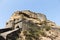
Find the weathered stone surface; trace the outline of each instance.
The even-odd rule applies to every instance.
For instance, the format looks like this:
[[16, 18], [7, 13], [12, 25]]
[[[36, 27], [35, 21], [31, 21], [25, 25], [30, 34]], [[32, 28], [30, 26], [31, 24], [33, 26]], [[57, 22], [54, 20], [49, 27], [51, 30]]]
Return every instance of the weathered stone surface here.
[[[47, 19], [45, 15], [41, 13], [38, 13], [27, 10], [22, 10], [24, 11], [18, 11], [14, 12], [10, 18], [6, 23], [6, 28], [4, 29], [0, 29], [0, 33], [1, 31], [0, 35], [0, 39], [3, 40], [60, 40], [60, 28], [58, 28], [56, 24], [53, 22]], [[8, 28], [9, 28], [9, 29], [8, 30]]]
[[47, 20], [47, 25], [52, 27], [56, 27], [56, 26], [55, 22], [53, 22], [49, 20]]

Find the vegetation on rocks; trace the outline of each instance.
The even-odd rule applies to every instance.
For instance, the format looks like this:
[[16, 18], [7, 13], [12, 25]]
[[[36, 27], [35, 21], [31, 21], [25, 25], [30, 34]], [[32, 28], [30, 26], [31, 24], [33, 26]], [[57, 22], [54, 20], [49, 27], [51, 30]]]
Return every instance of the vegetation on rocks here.
[[22, 11], [18, 11], [14, 12], [14, 13], [7, 22], [6, 24], [6, 28], [2, 29], [0, 29], [0, 39], [1, 39], [4, 40], [2, 39], [7, 40], [60, 40], [60, 28], [56, 27], [57, 25], [53, 22], [47, 19], [45, 15], [40, 13], [36, 13], [28, 10], [24, 10]]

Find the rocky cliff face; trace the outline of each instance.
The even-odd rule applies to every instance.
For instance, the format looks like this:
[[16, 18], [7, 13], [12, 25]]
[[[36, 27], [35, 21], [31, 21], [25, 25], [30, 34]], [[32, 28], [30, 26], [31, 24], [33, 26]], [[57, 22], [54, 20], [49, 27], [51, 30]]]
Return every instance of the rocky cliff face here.
[[[17, 11], [13, 13], [9, 20], [6, 22], [6, 28], [5, 29], [1, 29], [0, 35], [1, 37], [0, 37], [1, 40], [4, 38], [4, 40], [60, 40], [60, 28], [58, 28], [58, 26], [55, 23], [47, 19], [45, 15], [40, 13], [35, 13], [35, 12], [29, 11], [29, 10]], [[2, 39], [1, 38], [2, 38]]]

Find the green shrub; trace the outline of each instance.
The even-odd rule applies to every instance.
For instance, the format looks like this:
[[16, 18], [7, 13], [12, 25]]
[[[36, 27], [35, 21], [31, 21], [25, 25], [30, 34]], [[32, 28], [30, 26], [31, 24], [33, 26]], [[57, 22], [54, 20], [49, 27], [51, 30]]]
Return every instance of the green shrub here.
[[49, 26], [47, 26], [45, 27], [46, 31], [48, 31], [52, 28]]

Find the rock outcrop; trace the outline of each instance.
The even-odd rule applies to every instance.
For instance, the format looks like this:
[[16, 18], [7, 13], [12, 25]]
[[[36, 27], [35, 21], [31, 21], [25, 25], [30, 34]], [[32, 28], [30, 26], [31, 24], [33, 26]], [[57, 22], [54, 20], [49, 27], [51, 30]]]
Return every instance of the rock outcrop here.
[[33, 12], [28, 10], [24, 10], [22, 11], [18, 11], [14, 12], [10, 18], [6, 23], [6, 25], [5, 29], [0, 29], [0, 40], [60, 40], [60, 28], [58, 28], [58, 26], [53, 22], [47, 19], [47, 18], [44, 14], [38, 13]]

